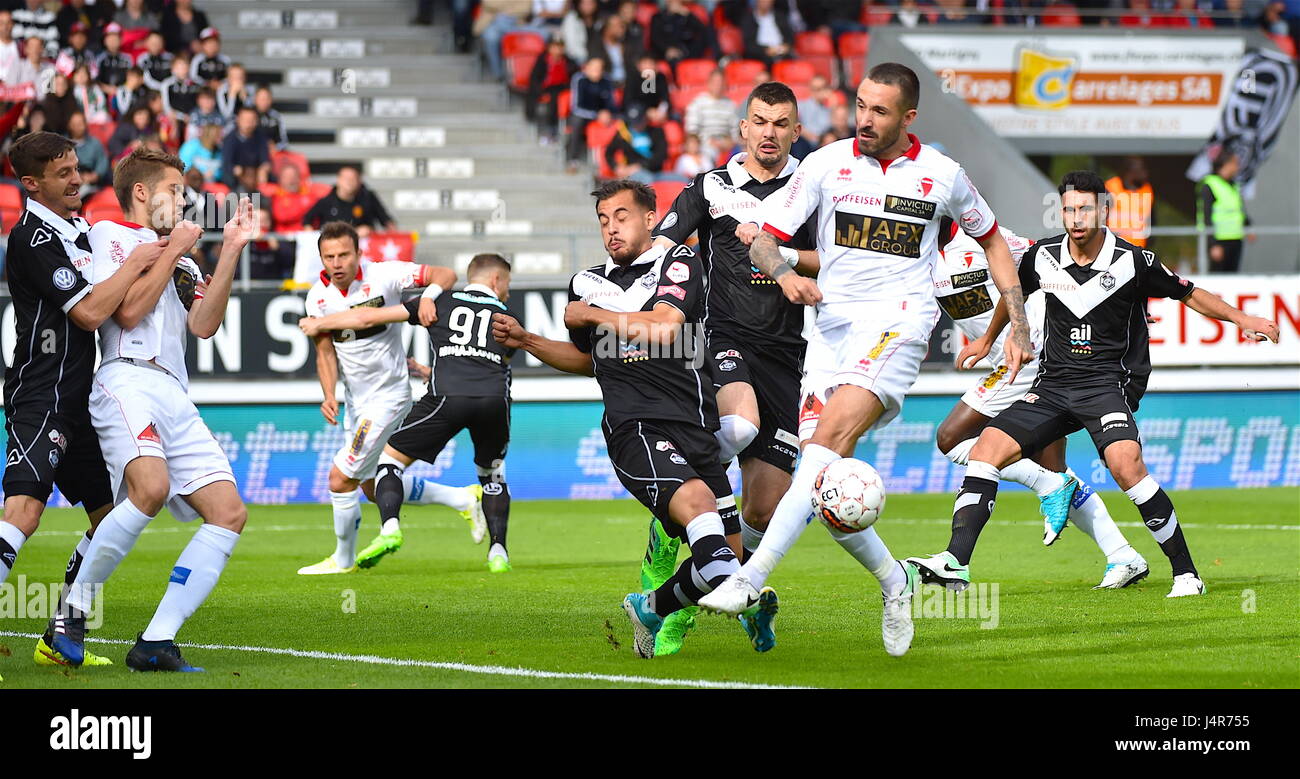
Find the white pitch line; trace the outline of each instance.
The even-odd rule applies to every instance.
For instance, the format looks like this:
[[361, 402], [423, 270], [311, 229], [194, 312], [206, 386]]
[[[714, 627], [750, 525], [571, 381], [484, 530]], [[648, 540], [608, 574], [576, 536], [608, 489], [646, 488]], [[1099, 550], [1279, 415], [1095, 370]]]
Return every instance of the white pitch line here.
[[[370, 655], [359, 655], [284, 648], [207, 644], [184, 644], [187, 649], [257, 653], [312, 659], [328, 660], [403, 667], [413, 667], [497, 676], [606, 682], [620, 684], [639, 684], [668, 687], [684, 687], [706, 689], [812, 689], [805, 687], [690, 679], [674, 679], [625, 675], [561, 672], [502, 666], [485, 666], [462, 663], [429, 661], [401, 658], [392, 658]], [[89, 643], [132, 645], [133, 641], [116, 639], [86, 638]], [[35, 639], [41, 634], [0, 631], [0, 636]]]

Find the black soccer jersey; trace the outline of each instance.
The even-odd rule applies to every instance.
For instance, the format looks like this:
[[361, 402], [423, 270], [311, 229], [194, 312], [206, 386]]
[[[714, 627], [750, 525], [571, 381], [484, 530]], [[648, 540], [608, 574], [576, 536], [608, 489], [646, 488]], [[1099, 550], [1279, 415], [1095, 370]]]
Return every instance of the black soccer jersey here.
[[130, 56], [120, 52], [116, 54], [106, 51], [102, 51], [97, 60], [97, 82], [117, 87], [124, 84], [127, 71], [133, 66]]
[[1118, 383], [1123, 389], [1132, 386], [1144, 391], [1151, 370], [1146, 305], [1148, 297], [1162, 297], [1183, 300], [1194, 290], [1191, 283], [1168, 270], [1152, 252], [1134, 245], [1107, 231], [1097, 258], [1087, 266], [1080, 266], [1070, 257], [1065, 234], [1041, 240], [1027, 250], [1019, 267], [1019, 277], [1025, 296], [1041, 288], [1046, 296], [1044, 347], [1039, 358], [1042, 362], [1036, 384], [1082, 386]]
[[164, 81], [170, 78], [172, 63], [174, 56], [169, 52], [164, 51], [157, 55], [153, 55], [147, 52], [141, 55], [135, 64], [143, 71], [146, 85], [155, 90], [161, 91]]
[[191, 79], [205, 84], [210, 81], [224, 81], [232, 61], [224, 54], [219, 53], [214, 57], [210, 58], [204, 54], [200, 53], [191, 62]]
[[87, 234], [90, 226], [78, 217], [67, 221], [32, 199], [28, 199], [27, 208], [10, 234], [6, 267], [16, 321], [14, 362], [5, 371], [4, 402], [9, 414], [23, 410], [71, 416], [86, 413], [95, 357], [95, 334], [78, 328], [65, 315], [92, 290], [80, 270], [89, 268], [91, 252]]
[[[458, 292], [446, 291], [436, 299], [437, 321], [428, 328], [431, 349], [429, 390], [432, 395], [449, 396], [509, 396], [511, 375], [509, 362], [515, 351], [496, 342], [491, 333], [491, 318], [494, 313], [502, 313], [518, 318], [487, 286], [472, 284]], [[418, 326], [419, 297], [405, 304], [411, 314], [409, 322]]]
[[654, 246], [624, 268], [609, 260], [575, 275], [570, 282], [570, 298], [610, 311], [626, 313], [649, 311], [664, 303], [679, 309], [686, 317], [674, 343], [665, 345], [638, 339], [625, 339], [592, 327], [569, 332], [572, 342], [582, 351], [592, 354], [596, 377], [601, 388], [609, 427], [615, 427], [629, 420], [675, 420], [700, 425], [709, 430], [719, 429], [711, 378], [704, 360], [706, 348], [700, 326], [704, 313], [704, 266], [691, 248], [679, 245], [669, 249]]
[[[705, 327], [741, 336], [757, 344], [799, 345], [803, 343], [804, 307], [788, 301], [778, 284], [750, 263], [748, 247], [734, 235], [739, 223], [757, 220], [760, 205], [767, 196], [783, 187], [797, 167], [798, 161], [790, 158], [782, 174], [764, 183], [753, 179], [744, 168], [744, 154], [735, 157], [725, 166], [698, 175], [677, 198], [654, 232], [681, 244], [698, 230], [700, 253], [709, 276], [705, 306]], [[815, 249], [817, 217], [815, 213], [793, 236], [787, 245], [796, 249]]]

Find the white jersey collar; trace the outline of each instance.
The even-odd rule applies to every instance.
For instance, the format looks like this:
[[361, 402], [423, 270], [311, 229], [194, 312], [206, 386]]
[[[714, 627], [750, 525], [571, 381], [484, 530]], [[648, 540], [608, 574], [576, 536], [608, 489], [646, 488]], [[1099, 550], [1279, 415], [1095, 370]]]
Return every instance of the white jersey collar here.
[[486, 295], [494, 298], [498, 297], [493, 289], [486, 285], [477, 283], [471, 283], [466, 285], [463, 291], [469, 293], [477, 293]]
[[53, 229], [68, 241], [75, 241], [80, 235], [89, 231], [90, 227], [86, 221], [77, 215], [70, 220], [61, 217], [32, 197], [27, 199], [26, 209]]
[[[743, 164], [748, 158], [748, 152], [739, 152], [730, 159], [726, 165], [726, 169], [730, 175], [732, 186], [739, 188], [748, 183], [753, 177]], [[786, 162], [782, 170], [776, 177], [790, 176], [798, 166], [799, 160], [787, 155]]]
[[[641, 254], [631, 263], [627, 267], [645, 264], [657, 261], [667, 250], [665, 247], [651, 245], [651, 248]], [[610, 256], [605, 265], [605, 275], [607, 276], [620, 266]]]

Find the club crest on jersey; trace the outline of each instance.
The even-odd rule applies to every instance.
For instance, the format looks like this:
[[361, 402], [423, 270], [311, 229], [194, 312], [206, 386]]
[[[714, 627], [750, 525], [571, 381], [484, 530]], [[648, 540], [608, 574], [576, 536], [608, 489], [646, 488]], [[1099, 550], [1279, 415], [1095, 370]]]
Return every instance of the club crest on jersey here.
[[721, 371], [728, 372], [735, 370], [737, 368], [737, 364], [734, 360], [728, 359], [721, 362], [718, 367]]
[[75, 285], [76, 279], [76, 273], [71, 268], [61, 267], [53, 271], [52, 282], [55, 287], [63, 292], [69, 290]]
[[48, 459], [51, 467], [57, 469], [60, 461], [60, 451], [57, 449], [51, 449], [48, 454]]
[[1100, 285], [1104, 290], [1109, 291], [1113, 289], [1116, 285], [1116, 279], [1112, 274], [1107, 271], [1101, 274], [1100, 279]]
[[658, 283], [658, 276], [653, 270], [638, 279], [638, 284], [645, 289], [653, 288]]
[[151, 421], [137, 436], [137, 440], [151, 442], [157, 444], [161, 444], [161, 438], [155, 424]]
[[673, 262], [664, 273], [666, 277], [675, 283], [679, 284], [687, 281], [690, 277], [690, 269], [688, 265], [682, 262]]
[[66, 450], [67, 446], [67, 439], [60, 431], [52, 429], [48, 434], [49, 440], [61, 450]]
[[666, 440], [661, 440], [656, 443], [656, 449], [662, 452], [675, 450], [674, 444]]
[[728, 358], [741, 358], [740, 354], [737, 350], [729, 349], [730, 350], [720, 351], [715, 354], [715, 360], [722, 360]]
[[678, 465], [683, 466], [687, 465], [687, 460], [683, 456], [676, 452], [673, 452], [669, 457], [670, 461]]
[[1070, 352], [1076, 355], [1085, 357], [1093, 354], [1092, 344], [1091, 346], [1092, 327], [1088, 324], [1084, 324], [1071, 328], [1069, 336], [1070, 344]]

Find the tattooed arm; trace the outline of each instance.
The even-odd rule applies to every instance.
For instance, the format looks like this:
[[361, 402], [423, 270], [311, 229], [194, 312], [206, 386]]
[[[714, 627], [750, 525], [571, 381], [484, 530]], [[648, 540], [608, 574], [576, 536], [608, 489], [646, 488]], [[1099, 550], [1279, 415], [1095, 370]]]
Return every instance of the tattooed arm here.
[[1008, 369], [1008, 382], [1013, 381], [1023, 365], [1035, 358], [1029, 337], [1029, 328], [1024, 306], [1026, 292], [1023, 277], [1026, 272], [1033, 276], [1034, 261], [1030, 253], [1023, 259], [1019, 273], [1004, 238], [997, 229], [993, 229], [989, 234], [977, 240], [985, 250], [991, 275], [1001, 294], [1001, 302], [1005, 306], [1011, 329], [1004, 346], [1005, 363]]
[[776, 282], [781, 288], [788, 300], [794, 303], [804, 305], [814, 305], [822, 301], [822, 295], [814, 280], [795, 273], [794, 270], [780, 253], [776, 237], [770, 233], [763, 231], [756, 237], [750, 247], [750, 260], [753, 265]]

